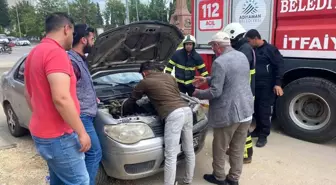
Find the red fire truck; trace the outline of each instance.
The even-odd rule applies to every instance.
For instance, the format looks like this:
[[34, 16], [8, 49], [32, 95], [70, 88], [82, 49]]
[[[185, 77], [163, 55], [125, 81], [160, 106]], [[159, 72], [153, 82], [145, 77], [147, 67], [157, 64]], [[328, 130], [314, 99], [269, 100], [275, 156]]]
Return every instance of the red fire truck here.
[[324, 142], [332, 139], [336, 137], [336, 0], [192, 0], [192, 34], [195, 35], [197, 42], [197, 50], [202, 56], [209, 71], [211, 72], [211, 64], [215, 56], [207, 44], [213, 34], [221, 30], [229, 23], [234, 22], [238, 22], [242, 24], [246, 30], [253, 29], [257, 29], [265, 40], [274, 45], [278, 48], [284, 57], [285, 63], [284, 79], [283, 80], [284, 96], [277, 99], [275, 108], [277, 120], [287, 134], [300, 139], [313, 142]]

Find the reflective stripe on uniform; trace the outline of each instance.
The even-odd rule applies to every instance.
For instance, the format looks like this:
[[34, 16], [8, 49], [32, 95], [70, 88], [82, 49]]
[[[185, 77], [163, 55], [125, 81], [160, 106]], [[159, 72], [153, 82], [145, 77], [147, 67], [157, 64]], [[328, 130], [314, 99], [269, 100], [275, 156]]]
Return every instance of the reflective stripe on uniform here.
[[246, 142], [253, 140], [252, 139], [252, 137], [250, 136], [246, 138]]
[[201, 76], [204, 76], [210, 74], [206, 71], [202, 73]]
[[173, 69], [168, 67], [166, 67], [165, 70], [169, 72], [172, 72]]
[[177, 78], [175, 78], [178, 83], [181, 83], [186, 85], [190, 84], [195, 80], [189, 80], [185, 81]]
[[250, 71], [250, 77], [249, 81], [251, 84], [252, 78], [252, 76], [256, 73], [255, 69], [251, 70]]
[[195, 67], [186, 67], [176, 63], [174, 61], [170, 60], [169, 59], [169, 63], [177, 67], [178, 68], [185, 70], [195, 70]]
[[250, 144], [246, 144], [245, 147], [247, 149], [253, 147], [253, 143], [248, 143]]
[[206, 67], [205, 66], [205, 64], [200, 64], [202, 65], [196, 66], [198, 70], [199, 69]]

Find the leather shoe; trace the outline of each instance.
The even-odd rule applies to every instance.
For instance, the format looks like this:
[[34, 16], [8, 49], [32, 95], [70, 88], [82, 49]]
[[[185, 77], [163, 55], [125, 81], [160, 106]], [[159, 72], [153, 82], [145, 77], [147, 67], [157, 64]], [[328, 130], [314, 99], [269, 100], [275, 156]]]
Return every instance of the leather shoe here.
[[222, 185], [227, 185], [226, 181], [224, 179], [223, 181], [217, 180], [213, 174], [205, 174], [203, 177], [206, 181], [213, 184]]
[[239, 185], [239, 182], [237, 181], [233, 181], [229, 179], [226, 179], [226, 185]]
[[259, 137], [257, 143], [256, 142], [256, 147], [264, 147], [267, 143], [267, 138], [265, 137]]

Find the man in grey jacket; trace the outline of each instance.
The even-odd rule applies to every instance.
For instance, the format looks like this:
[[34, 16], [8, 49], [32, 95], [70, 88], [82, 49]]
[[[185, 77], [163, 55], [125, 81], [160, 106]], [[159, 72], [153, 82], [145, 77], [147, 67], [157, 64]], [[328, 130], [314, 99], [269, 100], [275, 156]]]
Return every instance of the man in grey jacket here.
[[[217, 57], [212, 66], [212, 73], [211, 77], [196, 77], [194, 84], [197, 87], [205, 83], [209, 84], [210, 88], [203, 90], [197, 90], [192, 94], [200, 99], [209, 99], [209, 123], [213, 130], [214, 134], [213, 145], [213, 173], [204, 175], [204, 179], [211, 183], [221, 185], [237, 185], [242, 172], [244, 147], [246, 136], [252, 120], [253, 108], [253, 97], [250, 86], [249, 79], [250, 79], [249, 72], [249, 63], [246, 56], [241, 52], [235, 50], [231, 47], [229, 35], [224, 32], [219, 32], [212, 37], [210, 44]], [[225, 154], [228, 147], [230, 148], [229, 159], [231, 168], [228, 175], [225, 175]]]

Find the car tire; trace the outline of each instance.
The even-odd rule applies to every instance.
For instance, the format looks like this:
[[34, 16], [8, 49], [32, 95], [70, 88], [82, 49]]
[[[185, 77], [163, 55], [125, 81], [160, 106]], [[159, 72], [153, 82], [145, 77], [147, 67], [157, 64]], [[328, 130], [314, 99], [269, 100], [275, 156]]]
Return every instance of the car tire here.
[[284, 89], [284, 95], [278, 98], [276, 104], [277, 118], [281, 127], [283, 128], [285, 133], [293, 137], [311, 142], [318, 143], [329, 141], [336, 137], [336, 114], [334, 114], [336, 111], [336, 84], [332, 83], [332, 82], [322, 78], [310, 77], [306, 77], [294, 81], [288, 84]]
[[5, 114], [7, 119], [7, 123], [10, 134], [15, 137], [20, 137], [25, 135], [26, 133], [27, 135], [27, 129], [24, 128], [20, 126], [18, 118], [11, 105], [9, 104], [10, 103], [6, 104], [4, 108], [5, 110]]
[[96, 177], [96, 185], [105, 185], [110, 183], [109, 181], [111, 180], [109, 176], [106, 173], [102, 165], [103, 164], [100, 164]]

